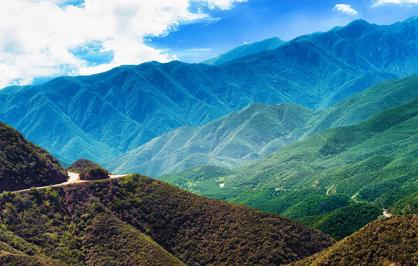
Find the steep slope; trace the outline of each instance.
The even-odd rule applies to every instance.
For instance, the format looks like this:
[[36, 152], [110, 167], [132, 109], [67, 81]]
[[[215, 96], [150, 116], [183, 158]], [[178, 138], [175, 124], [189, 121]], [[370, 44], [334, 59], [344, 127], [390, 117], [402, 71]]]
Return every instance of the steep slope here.
[[101, 213], [94, 218], [86, 230], [86, 236], [84, 244], [91, 247], [86, 256], [86, 265], [159, 265], [163, 266], [168, 265], [186, 265], [180, 261], [152, 240], [151, 238], [140, 232], [133, 227], [121, 221], [116, 217], [112, 215]]
[[42, 253], [36, 246], [27, 242], [21, 238], [6, 229], [5, 229], [3, 225], [0, 229], [0, 264], [7, 266], [17, 265], [40, 266], [50, 266], [59, 264], [64, 265], [64, 264], [56, 260], [49, 258]]
[[276, 37], [257, 42], [243, 45], [233, 49], [229, 51], [214, 58], [204, 61], [203, 63], [211, 65], [221, 65], [235, 60], [243, 57], [256, 54], [261, 52], [275, 49], [279, 47], [285, 42]]
[[168, 265], [180, 265], [182, 261], [188, 265], [210, 265], [229, 264], [252, 265], [256, 264], [273, 265], [294, 261], [313, 254], [331, 245], [333, 240], [321, 232], [312, 230], [283, 218], [268, 214], [264, 214], [248, 208], [203, 198], [148, 178], [136, 175], [120, 179], [19, 193], [11, 193], [0, 195], [1, 221], [10, 231], [29, 243], [33, 244], [45, 254], [70, 265], [103, 265], [112, 262], [138, 265]]
[[10, 190], [16, 190], [28, 188], [35, 186], [42, 186], [60, 183], [67, 181], [67, 176], [64, 169], [59, 164], [49, 153], [27, 141], [22, 135], [12, 128], [0, 122], [0, 192]]
[[325, 130], [330, 128], [353, 125], [363, 121], [370, 117], [372, 115], [389, 108], [394, 107], [418, 98], [418, 75], [413, 75], [403, 79], [392, 81], [388, 81], [355, 94], [340, 102], [333, 106], [323, 110], [318, 110], [309, 122], [307, 123], [305, 135], [311, 135]]
[[[396, 108], [387, 110], [358, 125], [328, 130], [285, 148], [266, 159], [235, 169], [232, 174], [184, 181], [187, 175], [179, 174], [166, 178], [176, 184], [188, 184], [187, 188], [195, 192], [209, 196], [246, 204], [264, 210], [292, 216], [312, 226], [333, 211], [355, 203], [370, 203], [380, 208], [390, 208], [416, 192], [416, 180], [418, 165], [417, 152], [418, 100]], [[373, 215], [373, 207], [366, 205], [367, 210], [359, 219], [364, 224], [378, 215]], [[358, 228], [352, 228], [337, 236], [348, 235]], [[361, 204], [348, 210], [355, 215], [357, 208], [363, 208]], [[335, 222], [339, 219], [340, 215], [328, 216]], [[221, 181], [225, 185], [222, 187], [210, 185]], [[334, 230], [324, 232], [336, 235]], [[339, 197], [337, 205], [335, 199], [329, 197]], [[318, 208], [322, 208], [312, 212], [312, 208]], [[418, 212], [412, 208], [411, 213]], [[333, 228], [330, 224], [327, 228]]]
[[311, 116], [311, 111], [299, 106], [291, 104], [272, 105], [254, 104], [246, 109], [233, 113], [201, 127], [183, 127], [169, 132], [129, 152], [111, 163], [110, 168], [116, 168], [115, 172], [138, 172], [153, 176], [157, 176], [174, 171], [181, 171], [191, 167], [202, 165], [213, 165], [225, 167], [232, 167], [250, 161], [259, 159], [286, 145], [295, 141], [303, 133], [302, 129]]
[[418, 237], [416, 229], [418, 228], [418, 215], [413, 216], [404, 216], [396, 217], [386, 220], [382, 220], [371, 223], [351, 236], [337, 243], [331, 247], [321, 252], [310, 257], [290, 265], [418, 265], [418, 257], [416, 248], [418, 245]]
[[67, 163], [81, 157], [104, 163], [172, 129], [187, 125], [201, 125], [255, 102], [272, 104], [288, 102], [300, 104], [309, 108], [315, 108], [329, 106], [341, 99], [381, 81], [418, 72], [416, 62], [418, 58], [417, 34], [418, 20], [409, 20], [404, 22], [386, 26], [371, 25], [364, 21], [357, 21], [329, 32], [304, 36], [284, 44], [276, 49], [240, 58], [220, 66], [174, 62], [163, 64], [152, 62], [136, 66], [123, 66], [101, 74], [87, 77], [59, 78], [42, 85], [8, 89], [0, 91], [0, 119], [20, 130], [32, 141], [45, 147], [55, 155]]
[[180, 172], [197, 166], [210, 165], [229, 168], [238, 166], [251, 161], [261, 159], [298, 140], [332, 127], [353, 125], [366, 119], [372, 115], [385, 109], [405, 103], [418, 97], [418, 76], [414, 75], [404, 79], [386, 82], [355, 94], [329, 108], [312, 112], [292, 104], [271, 105], [257, 104], [199, 127], [185, 127], [173, 130], [125, 154], [108, 164], [109, 168], [119, 172], [138, 172], [158, 176], [173, 172]]

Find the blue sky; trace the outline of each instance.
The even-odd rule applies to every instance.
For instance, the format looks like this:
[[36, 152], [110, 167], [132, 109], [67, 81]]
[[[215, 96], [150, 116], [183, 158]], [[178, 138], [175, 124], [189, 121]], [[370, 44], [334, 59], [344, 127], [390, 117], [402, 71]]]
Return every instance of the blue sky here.
[[[173, 31], [167, 36], [159, 38], [150, 38], [149, 44], [156, 47], [166, 49], [178, 56], [180, 60], [191, 62], [198, 62], [226, 51], [241, 44], [260, 40], [275, 36], [285, 40], [289, 40], [297, 36], [318, 31], [325, 31], [334, 27], [345, 25], [351, 21], [360, 18], [378, 24], [390, 24], [397, 21], [406, 19], [412, 16], [418, 15], [418, 5], [408, 4], [390, 4], [374, 5], [374, 1], [362, 0], [351, 1], [313, 0], [249, 0], [248, 2], [239, 4], [229, 10], [217, 10], [208, 12], [214, 19], [210, 21], [204, 21], [180, 26], [177, 31]], [[334, 10], [335, 5], [343, 3], [349, 5], [356, 11], [358, 15], [348, 14]]]
[[2, 0], [2, 7], [0, 11], [0, 77], [0, 88], [12, 85], [24, 85], [62, 75], [87, 75], [102, 72], [120, 65], [137, 64], [152, 60], [166, 62], [177, 59], [187, 62], [199, 62], [219, 54], [240, 45], [273, 37], [289, 40], [302, 34], [328, 30], [336, 26], [341, 26], [360, 18], [379, 24], [389, 24], [418, 14], [418, 0], [352, 0], [348, 1], [314, 0], [76, 0]]

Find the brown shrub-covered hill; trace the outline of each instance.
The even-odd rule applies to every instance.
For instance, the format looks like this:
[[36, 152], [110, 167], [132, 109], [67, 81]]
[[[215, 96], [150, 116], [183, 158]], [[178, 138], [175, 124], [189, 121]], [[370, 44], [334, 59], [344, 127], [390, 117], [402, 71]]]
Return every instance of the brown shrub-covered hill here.
[[39, 251], [52, 259], [60, 261], [61, 265], [177, 265], [183, 264], [190, 265], [277, 265], [299, 260], [320, 251], [334, 243], [333, 239], [319, 231], [310, 229], [286, 219], [247, 208], [201, 197], [152, 179], [137, 175], [117, 179], [16, 193], [8, 193], [0, 195], [0, 220], [3, 226], [27, 242], [36, 246]]
[[352, 235], [340, 241], [331, 247], [319, 253], [305, 259], [292, 264], [293, 266], [310, 265], [370, 265], [413, 266], [418, 265], [418, 215], [411, 215], [407, 216], [399, 216], [384, 220], [379, 220], [371, 223], [366, 226]]
[[67, 175], [65, 171], [53, 157], [46, 151], [27, 141], [22, 135], [12, 128], [0, 122], [0, 191], [10, 191], [24, 189], [32, 187], [43, 186], [65, 182], [67, 179]]
[[80, 159], [75, 162], [69, 167], [68, 168], [69, 171], [79, 173], [80, 175], [80, 179], [83, 180], [96, 180], [105, 179], [109, 178], [109, 172], [105, 169], [99, 165], [89, 160], [85, 159]]

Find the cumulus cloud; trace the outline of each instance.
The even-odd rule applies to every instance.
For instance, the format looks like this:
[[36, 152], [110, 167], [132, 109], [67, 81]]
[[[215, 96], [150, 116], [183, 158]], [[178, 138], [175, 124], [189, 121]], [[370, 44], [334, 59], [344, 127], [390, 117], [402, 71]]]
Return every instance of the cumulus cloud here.
[[387, 4], [405, 5], [414, 5], [418, 4], [418, 0], [374, 0], [374, 4], [375, 6]]
[[[220, 9], [224, 10], [226, 9], [230, 9], [234, 4], [239, 3], [247, 2], [247, 0], [205, 0], [201, 1], [204, 2], [209, 8], [214, 9]], [[198, 1], [200, 0], [195, 0]]]
[[339, 12], [353, 16], [357, 16], [358, 14], [358, 12], [348, 4], [336, 4], [334, 8], [334, 10]]
[[[201, 11], [192, 12], [189, 7], [192, 2], [205, 6], [210, 9], [227, 9], [244, 0], [155, 0], [151, 1], [131, 0], [2, 0], [0, 14], [0, 87], [15, 84], [21, 85], [30, 83], [37, 77], [67, 74], [73, 75], [82, 74], [89, 74], [107, 70], [113, 67], [124, 64], [136, 64], [147, 61], [156, 60], [164, 62], [175, 58], [171, 55], [146, 44], [145, 39], [149, 36], [162, 36], [177, 28], [180, 24], [210, 18]], [[107, 56], [104, 64], [92, 64], [85, 58], [96, 58], [101, 55]], [[93, 48], [79, 49], [85, 45], [90, 45], [94, 44]], [[82, 50], [82, 56], [76, 52]], [[89, 52], [97, 54], [88, 55]]]

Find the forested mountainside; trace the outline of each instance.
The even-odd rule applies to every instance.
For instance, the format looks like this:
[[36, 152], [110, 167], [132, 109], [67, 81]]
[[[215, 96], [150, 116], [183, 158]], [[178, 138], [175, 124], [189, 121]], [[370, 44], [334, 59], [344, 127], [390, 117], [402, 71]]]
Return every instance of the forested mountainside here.
[[[246, 207], [233, 205], [200, 197], [185, 191], [146, 177], [135, 175], [119, 179], [81, 184], [17, 193], [8, 193], [0, 195], [0, 206], [2, 210], [0, 217], [2, 234], [1, 239], [0, 254], [15, 262], [28, 261], [30, 257], [40, 261], [57, 261], [59, 265], [108, 265], [114, 263], [118, 265], [205, 265], [213, 264], [276, 265], [291, 262], [313, 254], [331, 245], [334, 241], [325, 234], [271, 214], [264, 214]], [[34, 265], [51, 265], [46, 262]]]
[[5, 191], [24, 189], [34, 186], [42, 186], [64, 182], [68, 179], [65, 170], [59, 164], [56, 159], [51, 156], [48, 152], [27, 141], [22, 135], [12, 128], [0, 122], [0, 192]]
[[363, 228], [349, 237], [342, 240], [331, 247], [321, 252], [303, 260], [290, 264], [295, 266], [298, 265], [418, 265], [418, 255], [416, 251], [418, 244], [418, 237], [417, 233], [418, 223], [418, 215], [412, 215], [410, 216], [400, 216], [385, 220], [380, 220], [372, 223]]
[[276, 37], [271, 38], [257, 42], [243, 45], [233, 49], [229, 51], [214, 58], [209, 59], [203, 62], [203, 63], [211, 65], [221, 65], [241, 58], [247, 56], [270, 50], [276, 49], [285, 43], [284, 41]]
[[251, 161], [260, 159], [285, 146], [295, 141], [304, 133], [302, 129], [312, 115], [311, 110], [292, 104], [269, 105], [261, 104], [255, 104], [243, 110], [230, 114], [215, 121], [199, 127], [183, 127], [166, 133], [131, 151], [110, 163], [109, 168], [119, 172], [138, 172], [153, 176], [158, 176], [174, 171], [183, 171], [193, 166], [206, 165], [212, 165], [230, 168]]
[[263, 104], [254, 104], [245, 109], [228, 115], [202, 126], [196, 127], [183, 127], [164, 134], [139, 147], [132, 150], [107, 164], [109, 169], [113, 169], [117, 172], [138, 172], [154, 176], [160, 176], [167, 173], [186, 171], [192, 168], [206, 165], [230, 168], [263, 158], [296, 141], [329, 128], [354, 125], [385, 109], [399, 105], [418, 98], [418, 76], [414, 75], [404, 79], [392, 81], [388, 81], [355, 94], [331, 107], [313, 112], [300, 106], [292, 104], [267, 105]]
[[[206, 174], [207, 178], [199, 174], [204, 167], [198, 170], [166, 176], [162, 178], [189, 190], [208, 196], [246, 204], [263, 210], [281, 214], [318, 228], [338, 238], [348, 235], [377, 217], [382, 208], [390, 208], [401, 213], [417, 213], [416, 196], [416, 178], [418, 174], [417, 140], [418, 110], [418, 100], [395, 108], [386, 110], [357, 125], [331, 129], [291, 145], [265, 159], [228, 172], [216, 169], [217, 174]], [[337, 229], [343, 225], [344, 231]]]
[[102, 163], [113, 159], [172, 129], [187, 125], [201, 125], [255, 102], [272, 104], [281, 103], [296, 103], [309, 108], [315, 108], [328, 106], [345, 97], [385, 80], [408, 75], [417, 71], [416, 63], [418, 54], [417, 37], [418, 20], [411, 19], [406, 21], [387, 26], [380, 26], [361, 21], [354, 21], [345, 27], [337, 28], [325, 33], [318, 33], [297, 38], [275, 49], [240, 58], [220, 66], [174, 62], [163, 64], [152, 62], [136, 66], [123, 66], [104, 73], [85, 77], [62, 77], [40, 85], [5, 89], [0, 92], [0, 119], [18, 129], [33, 142], [42, 146], [68, 164], [76, 159], [85, 158]]

